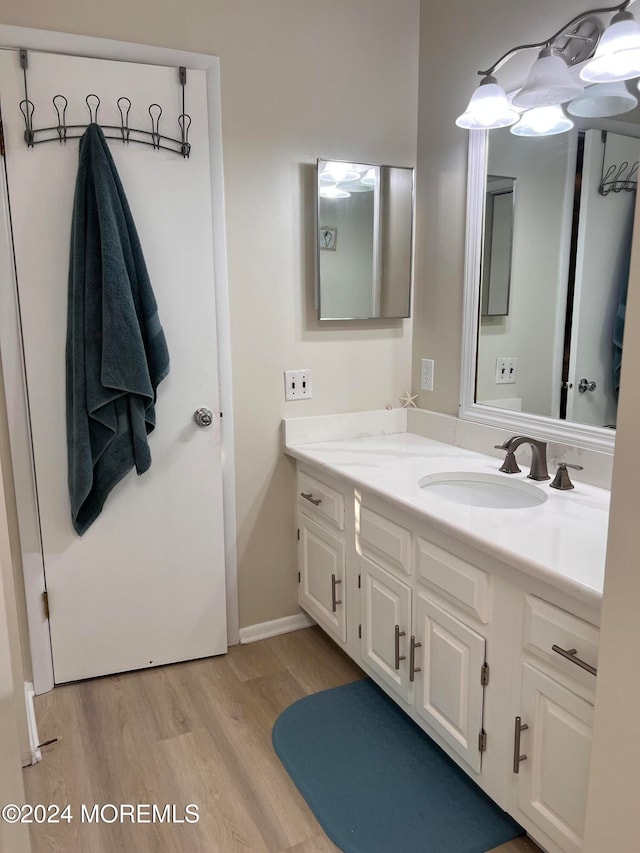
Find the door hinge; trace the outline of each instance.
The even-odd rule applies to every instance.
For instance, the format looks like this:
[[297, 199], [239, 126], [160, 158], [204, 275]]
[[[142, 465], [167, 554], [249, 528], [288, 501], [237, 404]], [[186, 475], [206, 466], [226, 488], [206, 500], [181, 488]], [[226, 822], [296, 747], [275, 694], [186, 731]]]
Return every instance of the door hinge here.
[[489, 683], [490, 669], [489, 664], [485, 662], [481, 668], [481, 686], [487, 686]]
[[297, 540], [300, 541], [300, 530], [298, 527], [297, 532]]
[[482, 729], [479, 735], [478, 748], [481, 753], [485, 752], [487, 748], [487, 735], [486, 730]]
[[302, 573], [298, 572], [298, 583], [302, 582], [301, 581], [301, 574]]
[[358, 574], [358, 589], [361, 589], [361, 574]]
[[362, 626], [363, 625], [359, 624], [358, 629], [358, 636], [360, 640], [362, 637]]
[[3, 124], [2, 120], [0, 118], [0, 156], [5, 156], [5, 144]]
[[42, 598], [43, 604], [44, 615], [47, 620], [50, 618], [50, 613], [49, 604], [48, 593], [45, 589], [42, 594]]

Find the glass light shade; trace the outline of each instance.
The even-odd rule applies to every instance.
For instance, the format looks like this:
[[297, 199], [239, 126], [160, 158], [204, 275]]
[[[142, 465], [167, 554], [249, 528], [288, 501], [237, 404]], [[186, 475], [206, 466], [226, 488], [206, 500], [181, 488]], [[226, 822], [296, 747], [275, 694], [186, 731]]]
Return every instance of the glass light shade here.
[[573, 121], [565, 115], [560, 105], [554, 105], [546, 107], [540, 107], [529, 110], [522, 115], [519, 122], [512, 127], [510, 132], [515, 135], [528, 137], [553, 135], [569, 131], [574, 125]]
[[567, 111], [572, 115], [580, 117], [603, 117], [619, 115], [634, 109], [638, 105], [638, 100], [632, 93], [628, 91], [623, 81], [595, 84], [585, 89], [583, 94], [567, 105]]
[[515, 123], [519, 117], [519, 113], [511, 107], [503, 89], [497, 83], [482, 83], [473, 94], [466, 111], [456, 119], [456, 125], [466, 129], [492, 129], [509, 126]]
[[340, 188], [335, 184], [320, 188], [319, 193], [320, 197], [332, 199], [342, 199], [350, 197], [350, 193]]
[[351, 164], [337, 161], [332, 161], [328, 163], [319, 176], [320, 180], [336, 184], [343, 181], [357, 180], [360, 174], [355, 170]]
[[375, 169], [371, 167], [367, 172], [361, 179], [361, 183], [370, 186], [375, 186], [376, 180]]
[[524, 86], [512, 99], [513, 105], [519, 107], [532, 108], [550, 106], [561, 104], [571, 100], [580, 95], [583, 89], [582, 85], [574, 80], [564, 59], [557, 55], [545, 55], [539, 57], [531, 68]]
[[640, 26], [628, 12], [613, 18], [613, 22], [603, 35], [594, 56], [580, 72], [580, 78], [587, 82], [609, 82], [622, 81], [640, 76]]

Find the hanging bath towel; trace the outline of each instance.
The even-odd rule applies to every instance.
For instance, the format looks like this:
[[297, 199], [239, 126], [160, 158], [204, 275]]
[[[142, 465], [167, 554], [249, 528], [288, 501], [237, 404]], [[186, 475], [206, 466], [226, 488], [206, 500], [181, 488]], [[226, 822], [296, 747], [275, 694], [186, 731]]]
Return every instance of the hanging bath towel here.
[[91, 124], [81, 139], [71, 236], [66, 354], [66, 386], [68, 477], [73, 527], [81, 536], [99, 515], [111, 490], [134, 466], [140, 475], [152, 464], [147, 436], [155, 426], [156, 389], [169, 370], [168, 350], [134, 222], [108, 146], [99, 125]]

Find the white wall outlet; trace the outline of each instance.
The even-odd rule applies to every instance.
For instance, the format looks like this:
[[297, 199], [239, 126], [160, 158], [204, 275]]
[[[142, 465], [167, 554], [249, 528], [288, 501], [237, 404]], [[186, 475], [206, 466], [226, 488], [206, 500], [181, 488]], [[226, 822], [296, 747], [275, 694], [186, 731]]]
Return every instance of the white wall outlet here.
[[430, 391], [434, 390], [434, 359], [421, 359], [421, 381], [420, 386], [422, 390]]
[[504, 357], [496, 359], [496, 384], [514, 384], [517, 379], [517, 373], [518, 357]]
[[307, 399], [312, 397], [311, 371], [308, 369], [285, 371], [284, 375], [285, 381], [285, 400], [290, 401], [302, 399]]

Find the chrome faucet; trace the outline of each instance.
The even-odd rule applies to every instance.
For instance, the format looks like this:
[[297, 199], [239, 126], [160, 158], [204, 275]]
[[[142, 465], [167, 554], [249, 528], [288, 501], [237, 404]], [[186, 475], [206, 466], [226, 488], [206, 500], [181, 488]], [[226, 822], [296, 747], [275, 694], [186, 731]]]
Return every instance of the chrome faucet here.
[[503, 464], [499, 470], [505, 473], [518, 473], [520, 470], [515, 459], [515, 451], [522, 444], [529, 444], [531, 448], [532, 458], [530, 472], [527, 476], [534, 480], [545, 480], [550, 479], [547, 468], [547, 464], [546, 453], [547, 443], [530, 437], [517, 435], [509, 438], [501, 445], [495, 445], [496, 449], [501, 449], [506, 451], [506, 456]]

